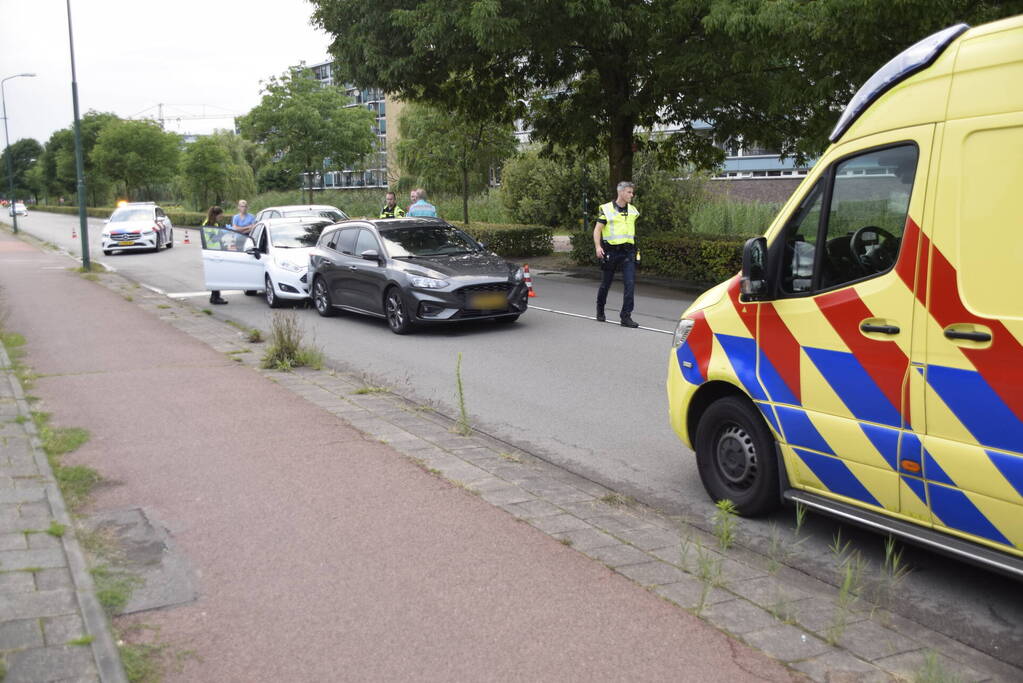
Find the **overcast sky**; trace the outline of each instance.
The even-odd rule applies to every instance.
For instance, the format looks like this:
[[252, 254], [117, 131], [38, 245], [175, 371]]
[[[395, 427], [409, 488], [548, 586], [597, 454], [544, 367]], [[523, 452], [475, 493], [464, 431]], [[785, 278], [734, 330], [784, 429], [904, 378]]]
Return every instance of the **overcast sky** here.
[[[309, 65], [327, 60], [328, 36], [310, 26], [311, 5], [305, 0], [269, 0], [265, 2], [243, 2], [234, 0], [71, 0], [80, 113], [84, 114], [91, 109], [112, 112], [124, 118], [156, 117], [156, 105], [163, 102], [168, 131], [202, 133], [232, 126], [231, 116], [246, 113], [260, 101], [260, 82], [303, 60]], [[69, 126], [73, 120], [66, 0], [0, 0], [0, 79], [23, 72], [36, 73], [36, 78], [15, 78], [4, 83], [10, 142], [31, 136], [44, 145], [54, 131]], [[171, 120], [172, 114], [227, 116], [219, 120]]]

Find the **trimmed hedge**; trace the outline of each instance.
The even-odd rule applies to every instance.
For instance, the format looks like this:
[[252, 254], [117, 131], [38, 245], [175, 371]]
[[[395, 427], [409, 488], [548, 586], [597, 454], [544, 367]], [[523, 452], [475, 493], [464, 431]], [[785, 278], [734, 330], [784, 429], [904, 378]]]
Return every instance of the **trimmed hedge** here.
[[[201, 226], [206, 217], [206, 213], [200, 212], [173, 210], [164, 210], [175, 227], [196, 227]], [[32, 208], [40, 211], [73, 215], [77, 215], [79, 210], [77, 206], [61, 206], [39, 205]], [[88, 217], [108, 219], [115, 209], [114, 207], [87, 207], [87, 213]]]
[[553, 252], [553, 234], [551, 228], [543, 226], [508, 224], [471, 223], [467, 228], [463, 222], [447, 221], [453, 225], [463, 230], [479, 241], [483, 242], [488, 249], [504, 257], [526, 257], [547, 255]]
[[[686, 233], [660, 233], [638, 237], [637, 243], [641, 253], [641, 268], [644, 273], [679, 280], [697, 283], [716, 283], [728, 279], [741, 269], [743, 246], [747, 237], [720, 236]], [[592, 232], [580, 232], [572, 234], [572, 258], [578, 265], [591, 265], [595, 264]]]

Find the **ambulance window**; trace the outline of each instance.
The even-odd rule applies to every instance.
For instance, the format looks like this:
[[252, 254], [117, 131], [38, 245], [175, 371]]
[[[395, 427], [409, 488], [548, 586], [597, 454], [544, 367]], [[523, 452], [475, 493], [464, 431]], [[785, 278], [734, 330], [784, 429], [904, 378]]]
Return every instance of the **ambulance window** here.
[[789, 221], [785, 229], [785, 247], [782, 266], [781, 289], [787, 293], [802, 293], [810, 291], [812, 286], [817, 237], [822, 206], [824, 182], [821, 178], [806, 196]]
[[908, 144], [874, 151], [844, 160], [835, 168], [833, 186], [821, 263], [820, 289], [827, 289], [888, 271], [896, 262], [904, 230], [917, 165], [918, 151], [915, 145]]
[[[979, 317], [1023, 320], [1023, 299], [1020, 295], [1018, 281], [1020, 266], [1023, 262], [1023, 222], [1020, 217], [1020, 192], [1023, 184], [1023, 125], [996, 127], [994, 122], [988, 130], [971, 129], [962, 141], [961, 168], [948, 170], [948, 174], [957, 173], [961, 179], [959, 200], [958, 238], [954, 240], [945, 239], [939, 246], [956, 266], [960, 294], [966, 307]], [[1013, 331], [1020, 336], [1023, 328], [1014, 322]], [[975, 119], [971, 121], [978, 129], [984, 119]], [[949, 254], [954, 244], [957, 248], [958, 254]], [[1018, 115], [1014, 114], [1016, 123], [1023, 121]]]

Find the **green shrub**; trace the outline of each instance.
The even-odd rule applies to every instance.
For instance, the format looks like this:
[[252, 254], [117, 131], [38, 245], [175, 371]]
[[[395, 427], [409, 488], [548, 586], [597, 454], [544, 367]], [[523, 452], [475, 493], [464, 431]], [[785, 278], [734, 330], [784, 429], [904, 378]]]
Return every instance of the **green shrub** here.
[[[179, 210], [165, 210], [167, 215], [175, 227], [194, 227], [201, 226], [207, 215], [203, 212], [198, 212]], [[40, 205], [33, 208], [36, 210], [54, 213], [77, 215], [79, 210], [77, 206], [58, 206]], [[87, 213], [88, 217], [108, 219], [116, 207], [87, 207]]]
[[605, 201], [608, 172], [606, 162], [601, 160], [576, 158], [569, 160], [563, 157], [541, 158], [536, 150], [529, 150], [507, 161], [502, 171], [501, 198], [513, 222], [547, 225], [575, 230], [582, 220], [584, 189], [588, 200], [588, 212], [591, 217], [595, 215], [598, 206]]
[[770, 225], [781, 207], [780, 204], [756, 201], [750, 202], [731, 201], [716, 199], [699, 203], [695, 208], [690, 218], [692, 232], [713, 235], [728, 235], [747, 238], [763, 234]]
[[[637, 242], [641, 252], [641, 273], [701, 284], [720, 282], [732, 276], [741, 269], [742, 249], [746, 238], [726, 235], [718, 236], [683, 233], [659, 233], [638, 238]], [[595, 263], [592, 233], [578, 231], [572, 235], [572, 258], [578, 265], [591, 265]]]
[[546, 255], [553, 252], [553, 235], [551, 229], [543, 226], [473, 223], [466, 227], [463, 223], [448, 221], [457, 227], [464, 230], [476, 239], [484, 243], [489, 250], [506, 257], [526, 257]]

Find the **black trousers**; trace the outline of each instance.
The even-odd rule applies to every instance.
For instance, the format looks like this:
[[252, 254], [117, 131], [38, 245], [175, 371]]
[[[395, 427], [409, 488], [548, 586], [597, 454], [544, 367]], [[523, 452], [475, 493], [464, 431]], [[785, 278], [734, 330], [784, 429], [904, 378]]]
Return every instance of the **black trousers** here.
[[620, 312], [622, 318], [630, 316], [634, 306], [634, 295], [636, 264], [636, 250], [634, 244], [614, 245], [602, 244], [605, 254], [602, 264], [602, 279], [597, 296], [597, 308], [602, 311], [605, 306], [608, 294], [617, 270], [621, 268], [624, 290], [623, 302]]

